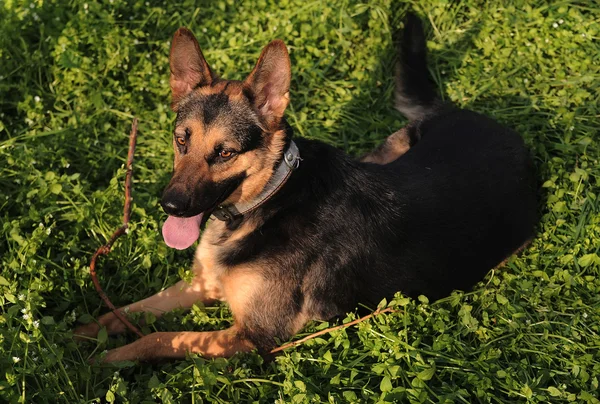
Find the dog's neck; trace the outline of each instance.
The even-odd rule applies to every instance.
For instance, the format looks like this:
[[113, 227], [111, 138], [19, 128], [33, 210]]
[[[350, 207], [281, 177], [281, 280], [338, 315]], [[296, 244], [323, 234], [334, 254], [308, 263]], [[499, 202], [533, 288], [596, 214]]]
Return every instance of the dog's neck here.
[[261, 192], [256, 197], [249, 201], [218, 207], [212, 212], [212, 216], [222, 221], [229, 222], [244, 215], [256, 209], [268, 200], [279, 191], [291, 175], [294, 170], [298, 168], [301, 160], [300, 154], [298, 148], [294, 142], [290, 140], [288, 147], [284, 152], [281, 161], [275, 169], [273, 174]]

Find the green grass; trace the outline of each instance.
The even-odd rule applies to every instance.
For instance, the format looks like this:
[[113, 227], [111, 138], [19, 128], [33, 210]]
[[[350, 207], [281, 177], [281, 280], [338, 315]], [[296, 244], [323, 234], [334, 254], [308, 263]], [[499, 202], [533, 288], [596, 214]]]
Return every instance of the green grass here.
[[[155, 365], [89, 366], [87, 360], [105, 350], [133, 340], [131, 335], [80, 345], [71, 340], [72, 327], [106, 311], [91, 284], [88, 265], [92, 252], [109, 237], [121, 220], [127, 138], [133, 115], [141, 118], [134, 177], [134, 205], [130, 232], [100, 264], [101, 282], [116, 305], [141, 299], [189, 275], [192, 251], [176, 252], [165, 247], [159, 229], [164, 216], [157, 202], [172, 170], [170, 139], [174, 114], [169, 110], [168, 57], [170, 36], [182, 24], [196, 32], [209, 63], [226, 78], [241, 78], [250, 71], [262, 46], [277, 36], [288, 43], [293, 65], [292, 102], [287, 115], [298, 136], [321, 139], [354, 154], [366, 151], [407, 122], [391, 108], [393, 50], [390, 31], [399, 27], [408, 4], [382, 0], [362, 4], [346, 1], [267, 0], [183, 2], [176, 6], [157, 1], [5, 0], [0, 5], [0, 402], [55, 403], [94, 402], [326, 402], [597, 402], [600, 367], [600, 228], [598, 119], [600, 115], [600, 5], [591, 1], [414, 1], [412, 6], [427, 20], [432, 73], [447, 99], [493, 117], [519, 131], [534, 155], [540, 178], [540, 226], [529, 249], [493, 272], [471, 293], [458, 293], [435, 303], [398, 298], [389, 304], [402, 310], [308, 342], [265, 364], [257, 354], [240, 355], [229, 360], [205, 360], [196, 356], [183, 361]], [[232, 316], [226, 306], [171, 313], [145, 327], [145, 331], [220, 329], [228, 326]], [[329, 326], [325, 323], [312, 323], [301, 336]]]

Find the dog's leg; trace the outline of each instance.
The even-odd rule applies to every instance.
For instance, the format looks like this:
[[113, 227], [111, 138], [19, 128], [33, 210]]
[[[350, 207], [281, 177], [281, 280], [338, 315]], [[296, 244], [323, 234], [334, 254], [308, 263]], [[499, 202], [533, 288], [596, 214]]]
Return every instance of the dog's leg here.
[[409, 150], [414, 143], [414, 139], [411, 138], [410, 127], [405, 127], [389, 136], [381, 145], [371, 152], [367, 154], [360, 159], [361, 162], [365, 162], [379, 164], [387, 164], [397, 159]]
[[[193, 269], [195, 275], [191, 283], [181, 281], [165, 290], [147, 298], [119, 309], [124, 314], [138, 312], [149, 312], [159, 317], [164, 313], [179, 308], [189, 308], [196, 302], [200, 301], [207, 304], [221, 299], [222, 295], [220, 283], [211, 271], [205, 270], [197, 260]], [[74, 332], [75, 336], [95, 338], [101, 327], [106, 327], [109, 334], [117, 334], [126, 331], [125, 325], [111, 312], [100, 317], [97, 323], [95, 322], [78, 327]]]
[[221, 357], [229, 357], [238, 352], [250, 352], [255, 346], [243, 336], [235, 325], [227, 330], [207, 332], [158, 332], [150, 334], [128, 345], [109, 351], [103, 360], [104, 362], [127, 361], [150, 361], [160, 359], [183, 359], [189, 353], [196, 353], [208, 358]]
[[292, 280], [280, 279], [275, 282], [265, 280], [261, 271], [251, 266], [232, 268], [221, 279], [224, 298], [230, 305], [235, 321], [233, 326], [227, 330], [208, 332], [159, 332], [148, 335], [128, 345], [109, 351], [103, 361], [108, 362], [127, 360], [147, 361], [161, 359], [175, 359], [184, 358], [187, 353], [197, 353], [207, 357], [228, 357], [238, 352], [246, 352], [256, 348], [262, 353], [267, 353], [275, 346], [278, 340], [285, 340], [296, 333], [310, 318], [303, 310], [297, 296], [297, 286]]

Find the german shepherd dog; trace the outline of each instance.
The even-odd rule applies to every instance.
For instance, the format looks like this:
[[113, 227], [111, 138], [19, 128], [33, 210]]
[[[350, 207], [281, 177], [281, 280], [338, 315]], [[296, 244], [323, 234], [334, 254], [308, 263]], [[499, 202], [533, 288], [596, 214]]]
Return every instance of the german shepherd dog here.
[[[442, 103], [428, 77], [425, 36], [420, 20], [412, 14], [406, 18], [396, 78], [396, 108], [409, 118], [409, 125], [388, 137], [378, 149], [358, 160], [320, 141], [292, 137], [292, 129], [283, 115], [289, 102], [291, 70], [287, 48], [279, 39], [265, 46], [254, 69], [243, 82], [220, 79], [207, 63], [192, 32], [182, 27], [174, 35], [170, 55], [172, 107], [177, 114], [173, 138], [174, 172], [161, 200], [168, 217], [162, 231], [167, 245], [179, 249], [190, 248], [204, 230], [193, 262], [193, 282], [181, 282], [153, 296], [120, 309], [124, 312], [151, 312], [156, 316], [177, 308], [189, 308], [196, 302], [227, 301], [232, 311], [235, 323], [227, 330], [206, 332], [156, 332], [107, 353], [103, 361], [184, 358], [188, 352], [216, 358], [255, 349], [264, 354], [299, 331], [309, 320], [327, 320], [354, 310], [359, 303], [372, 307], [399, 291], [412, 298], [422, 294], [436, 300], [456, 289], [469, 289], [489, 271], [527, 243], [534, 234], [536, 193], [532, 162], [520, 136], [483, 115]], [[110, 312], [95, 322], [78, 328], [74, 333], [94, 338], [102, 325], [111, 334], [126, 331], [122, 323]]]

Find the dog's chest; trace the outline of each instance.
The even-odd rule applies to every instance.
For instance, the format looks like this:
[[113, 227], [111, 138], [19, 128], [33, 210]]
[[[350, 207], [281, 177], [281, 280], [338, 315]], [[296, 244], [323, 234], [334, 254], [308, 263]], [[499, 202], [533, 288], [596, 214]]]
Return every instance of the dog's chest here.
[[251, 231], [251, 226], [241, 226], [233, 232], [227, 229], [225, 223], [214, 220], [208, 224], [195, 254], [195, 275], [200, 282], [211, 286], [219, 300], [226, 301], [230, 306], [235, 317], [239, 319], [251, 314], [246, 308], [264, 292], [264, 280], [258, 266], [247, 263], [243, 263], [230, 266], [224, 263], [224, 257], [244, 235]]
[[197, 263], [201, 265], [204, 273], [209, 272], [214, 276], [219, 278], [236, 268], [224, 264], [225, 259], [237, 245], [240, 240], [254, 230], [255, 226], [250, 223], [245, 223], [233, 231], [227, 229], [227, 225], [222, 221], [214, 219], [210, 219], [201, 237], [200, 243], [196, 251], [195, 256]]

